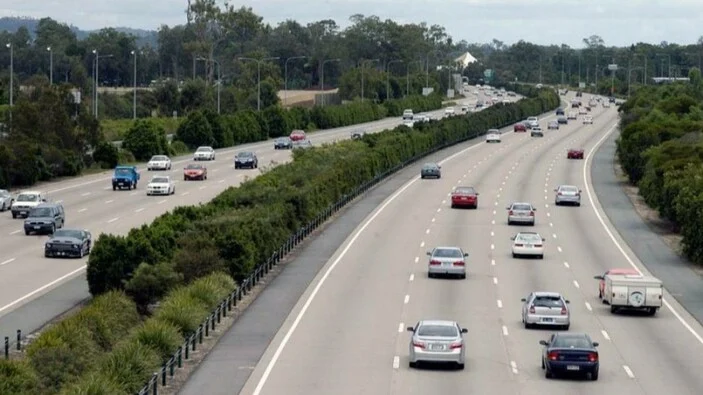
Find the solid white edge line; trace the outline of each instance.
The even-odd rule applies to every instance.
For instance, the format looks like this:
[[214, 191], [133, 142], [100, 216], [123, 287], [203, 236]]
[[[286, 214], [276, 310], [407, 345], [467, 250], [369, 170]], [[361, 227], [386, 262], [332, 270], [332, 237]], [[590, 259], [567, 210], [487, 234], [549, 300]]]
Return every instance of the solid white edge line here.
[[[642, 275], [642, 271], [629, 256], [617, 240], [603, 219], [596, 206], [598, 199], [595, 195], [591, 193], [589, 184], [588, 171], [590, 168], [588, 165], [594, 152], [596, 152], [598, 148], [618, 126], [616, 122], [595, 145], [589, 152], [585, 159], [582, 173], [587, 196], [594, 212], [598, 220], [605, 230], [611, 240], [630, 265]], [[684, 319], [665, 298], [662, 302], [688, 331], [703, 345], [703, 337], [690, 325]], [[630, 369], [628, 367], [626, 371]]]
[[507, 326], [503, 325], [502, 328], [502, 332], [504, 336], [508, 336], [508, 330]]
[[[420, 180], [420, 176], [415, 176], [386, 200], [361, 226], [354, 234], [335, 260], [331, 264], [315, 286], [303, 305], [300, 311], [295, 318], [291, 326], [284, 336], [267, 365], [252, 394], [253, 395], [259, 395], [287, 344], [300, 323], [302, 319], [317, 295], [331, 273], [341, 261], [357, 240], [366, 229], [385, 209], [411, 186], [415, 183]], [[478, 147], [483, 147], [483, 144], [477, 143], [457, 152], [438, 162], [440, 165]]]
[[[8, 264], [16, 260], [16, 258], [12, 258], [8, 259], [2, 262], [0, 262], [0, 266]], [[2, 311], [1, 308], [0, 311]]]
[[24, 301], [45, 290], [82, 271], [86, 269], [86, 265], [81, 267], [37, 289], [10, 303], [4, 306], [0, 307], [0, 313], [1, 313]]

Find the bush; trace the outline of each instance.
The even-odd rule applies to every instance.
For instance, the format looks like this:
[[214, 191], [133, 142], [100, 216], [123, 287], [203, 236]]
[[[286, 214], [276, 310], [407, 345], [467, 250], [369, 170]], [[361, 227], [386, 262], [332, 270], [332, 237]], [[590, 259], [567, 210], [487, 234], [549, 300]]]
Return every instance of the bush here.
[[40, 392], [39, 381], [36, 374], [29, 364], [24, 361], [5, 360], [0, 358], [0, 394], [27, 395], [34, 395]]
[[154, 317], [159, 320], [170, 324], [176, 327], [183, 336], [187, 336], [195, 332], [198, 328], [203, 319], [209, 313], [208, 306], [200, 300], [193, 297], [187, 287], [182, 287], [174, 290], [164, 299]]
[[122, 386], [115, 381], [117, 380], [100, 373], [92, 373], [83, 377], [74, 384], [65, 388], [61, 393], [61, 395], [128, 395], [129, 393], [123, 390]]
[[129, 341], [134, 341], [149, 347], [156, 351], [160, 357], [162, 362], [167, 361], [173, 353], [183, 342], [183, 337], [177, 327], [167, 322], [153, 318], [148, 320], [140, 327], [136, 329], [130, 337]]
[[124, 136], [124, 140], [122, 144], [123, 148], [131, 152], [137, 160], [144, 161], [148, 160], [154, 155], [162, 155], [168, 153], [169, 150], [165, 132], [163, 128], [147, 119], [145, 120], [137, 120]]
[[147, 378], [160, 367], [161, 359], [157, 351], [144, 344], [137, 342], [124, 342], [111, 353], [106, 355], [100, 363], [98, 370], [104, 377], [109, 378], [119, 385], [120, 389], [126, 393], [131, 394], [137, 393], [144, 386], [145, 377]]
[[125, 291], [136, 303], [139, 310], [142, 314], [146, 314], [148, 305], [157, 301], [161, 298], [171, 289], [182, 282], [182, 276], [174, 270], [173, 264], [169, 263], [160, 263], [153, 265], [142, 263], [136, 269], [133, 276], [129, 279], [125, 285]]
[[92, 156], [94, 161], [99, 164], [101, 168], [106, 169], [111, 169], [115, 167], [119, 162], [119, 149], [109, 142], [101, 142], [95, 149]]

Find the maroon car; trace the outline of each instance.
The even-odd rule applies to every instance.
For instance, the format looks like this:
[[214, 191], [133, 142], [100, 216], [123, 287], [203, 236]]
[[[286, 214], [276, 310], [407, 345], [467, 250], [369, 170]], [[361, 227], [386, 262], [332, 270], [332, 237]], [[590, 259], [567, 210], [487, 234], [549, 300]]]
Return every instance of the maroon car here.
[[567, 159], [584, 159], [584, 150], [582, 149], [578, 149], [572, 148], [567, 151]]
[[306, 135], [304, 131], [302, 130], [293, 130], [290, 135], [289, 137], [291, 141], [301, 141], [306, 139]]
[[184, 169], [184, 181], [193, 180], [207, 180], [207, 170], [206, 166], [199, 164], [192, 163], [187, 165]]
[[526, 132], [527, 130], [527, 128], [525, 124], [521, 122], [514, 125], [514, 132]]
[[479, 193], [473, 187], [467, 186], [460, 186], [456, 187], [451, 196], [451, 208], [463, 207], [467, 207], [471, 208], [476, 209], [478, 205], [478, 197]]

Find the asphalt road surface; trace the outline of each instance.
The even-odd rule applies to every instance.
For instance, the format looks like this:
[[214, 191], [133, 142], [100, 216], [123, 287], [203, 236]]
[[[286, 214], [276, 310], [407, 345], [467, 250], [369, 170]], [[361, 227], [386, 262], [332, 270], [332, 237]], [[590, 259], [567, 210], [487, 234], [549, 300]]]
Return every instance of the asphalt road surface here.
[[[111, 172], [42, 185], [30, 189], [46, 192], [50, 201], [62, 202], [66, 211], [66, 228], [88, 228], [96, 240], [100, 233], [126, 234], [130, 229], [149, 223], [158, 216], [178, 206], [197, 204], [208, 201], [227, 188], [257, 175], [267, 167], [289, 161], [291, 157], [289, 150], [274, 150], [272, 140], [219, 150], [216, 162], [201, 162], [208, 166], [208, 181], [182, 181], [183, 166], [193, 160], [191, 155], [173, 159], [173, 170], [148, 172], [140, 165], [141, 179], [137, 190], [113, 191], [111, 187]], [[47, 236], [25, 236], [23, 230], [23, 220], [12, 218], [8, 211], [0, 215], [0, 317], [0, 336], [13, 335], [17, 329], [30, 333], [88, 296], [85, 272], [87, 259], [46, 259], [42, 253]], [[317, 132], [308, 135], [314, 146], [349, 138], [351, 131], [362, 128], [368, 132], [376, 132], [402, 124], [401, 117]], [[170, 175], [176, 182], [176, 194], [171, 196], [146, 196], [146, 186], [152, 175]], [[234, 154], [244, 150], [256, 151], [259, 161], [259, 170], [233, 169]], [[456, 102], [474, 104], [478, 97], [471, 95]], [[444, 109], [431, 112], [437, 118], [444, 116]], [[27, 304], [36, 299], [36, 304]]]
[[[640, 262], [613, 232], [593, 194], [588, 167], [591, 152], [617, 124], [616, 108], [594, 110], [594, 126], [574, 122], [558, 131], [546, 131], [543, 139], [508, 132], [500, 144], [478, 144], [444, 160], [441, 180], [410, 180], [376, 209], [338, 249], [299, 300], [250, 375], [241, 394], [417, 394], [452, 393], [587, 394], [602, 393], [635, 394], [650, 393], [699, 394], [702, 387], [703, 346], [701, 326], [667, 293], [667, 305], [654, 317], [614, 315], [597, 299], [597, 281], [591, 277], [613, 267], [625, 266], [625, 255], [644, 271]], [[600, 380], [546, 379], [540, 365], [541, 346], [537, 342], [548, 337], [552, 330], [524, 330], [520, 320], [521, 301], [532, 291], [558, 291], [571, 301], [571, 332], [588, 332], [600, 345]], [[465, 336], [467, 356], [465, 371], [410, 369], [407, 361], [409, 334], [403, 329], [422, 319], [454, 319], [469, 330]], [[513, 201], [530, 201], [538, 208], [537, 225], [526, 229], [540, 232], [547, 240], [544, 260], [512, 259], [510, 237], [523, 227], [507, 226], [505, 206]], [[459, 245], [470, 253], [467, 280], [429, 279], [426, 274], [426, 251], [437, 245]], [[449, 194], [456, 185], [474, 185], [480, 193], [478, 210], [457, 210], [449, 208]], [[579, 185], [584, 191], [582, 207], [554, 207], [554, 186], [564, 183]], [[224, 374], [208, 375], [211, 381], [208, 393], [234, 393], [233, 373], [240, 367], [214, 360]], [[585, 147], [587, 160], [566, 160], [566, 150], [571, 147]], [[209, 368], [207, 361], [199, 371]]]

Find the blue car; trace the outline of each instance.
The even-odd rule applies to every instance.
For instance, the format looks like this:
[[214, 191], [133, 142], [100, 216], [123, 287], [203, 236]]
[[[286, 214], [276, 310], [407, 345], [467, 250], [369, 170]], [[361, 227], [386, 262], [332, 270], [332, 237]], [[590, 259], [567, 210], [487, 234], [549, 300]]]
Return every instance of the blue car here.
[[545, 371], [545, 378], [551, 378], [561, 374], [577, 374], [590, 376], [591, 380], [595, 381], [598, 379], [599, 365], [599, 355], [597, 349], [598, 343], [593, 341], [586, 333], [554, 333], [548, 341], [542, 340], [539, 343], [544, 346], [542, 357], [542, 367]]

